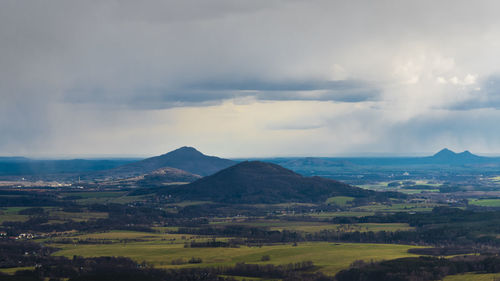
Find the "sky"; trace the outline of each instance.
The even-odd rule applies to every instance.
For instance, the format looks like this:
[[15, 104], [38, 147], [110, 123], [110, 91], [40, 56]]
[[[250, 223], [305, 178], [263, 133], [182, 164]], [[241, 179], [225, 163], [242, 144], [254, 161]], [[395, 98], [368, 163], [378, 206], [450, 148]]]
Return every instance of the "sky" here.
[[228, 157], [400, 155], [433, 153], [445, 147], [458, 151], [468, 150], [481, 154], [500, 154], [500, 40], [500, 1], [400, 1], [293, 1], [266, 0], [160, 1], [28, 1], [6, 0], [0, 2], [0, 156], [59, 157], [110, 155], [117, 156], [146, 156], [162, 154], [184, 145], [193, 146], [207, 154]]

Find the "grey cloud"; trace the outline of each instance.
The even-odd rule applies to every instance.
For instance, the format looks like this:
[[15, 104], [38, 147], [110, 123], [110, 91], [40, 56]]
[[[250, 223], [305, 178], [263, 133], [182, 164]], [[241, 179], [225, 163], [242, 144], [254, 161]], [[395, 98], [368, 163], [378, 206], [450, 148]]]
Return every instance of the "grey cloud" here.
[[451, 109], [460, 110], [470, 110], [474, 109], [487, 108], [500, 109], [500, 76], [494, 75], [485, 79], [478, 84], [476, 89], [469, 91], [470, 97], [467, 101], [458, 103], [452, 103], [450, 106]]
[[311, 100], [330, 101], [353, 102], [360, 102], [370, 100], [376, 100], [380, 94], [380, 90], [376, 87], [366, 82], [354, 80], [343, 80], [339, 81], [291, 81], [283, 82], [251, 81], [211, 82], [207, 82], [193, 85], [194, 88], [203, 89], [209, 89], [215, 92], [219, 91], [240, 92], [249, 95], [252, 93], [259, 99], [264, 100]]
[[[497, 42], [500, 19], [497, 14], [500, 7], [499, 1], [397, 1], [273, 1], [269, 0], [163, 1], [23, 1], [7, 0], [0, 2], [0, 154], [12, 151], [42, 150], [44, 143], [50, 143], [56, 138], [65, 139], [79, 131], [59, 132], [55, 125], [62, 117], [53, 112], [67, 112], [81, 105], [92, 110], [80, 112], [79, 118], [92, 115], [97, 111], [112, 117], [116, 109], [161, 109], [177, 107], [215, 105], [225, 100], [247, 97], [263, 101], [324, 101], [347, 102], [354, 108], [357, 102], [373, 101], [378, 114], [366, 117], [363, 112], [343, 113], [342, 122], [349, 130], [356, 121], [361, 131], [368, 127], [374, 131], [396, 138], [398, 131], [386, 129], [385, 124], [403, 119], [400, 129], [414, 138], [428, 143], [450, 124], [449, 113], [434, 116], [435, 122], [443, 120], [440, 127], [419, 125], [413, 120], [406, 125], [407, 115], [394, 116], [384, 102], [399, 99], [395, 94], [386, 95], [386, 81], [394, 78], [393, 58], [398, 57], [403, 65], [419, 69], [418, 61], [411, 58], [434, 53], [454, 60], [459, 70], [485, 77], [498, 72]], [[460, 104], [450, 102], [446, 109], [461, 109], [464, 117], [477, 109], [500, 108], [499, 86], [483, 82], [480, 91], [472, 92], [469, 100]], [[290, 126], [286, 124], [269, 124], [269, 128], [314, 128], [318, 123]], [[331, 73], [333, 65], [340, 65], [345, 72], [340, 81], [330, 81], [337, 77]], [[421, 131], [422, 136], [412, 135], [405, 126]], [[462, 136], [459, 127], [449, 131], [450, 135]], [[463, 116], [452, 115], [458, 120], [468, 123]], [[484, 120], [495, 120], [496, 116], [487, 115]], [[421, 72], [428, 73], [425, 64]], [[372, 126], [370, 120], [380, 120]], [[475, 135], [486, 136], [478, 130]], [[91, 128], [85, 135], [92, 135]], [[87, 127], [93, 128], [90, 120]]]
[[253, 97], [258, 100], [278, 101], [293, 100], [352, 102], [374, 101], [380, 98], [380, 89], [366, 82], [351, 80], [343, 81], [273, 82], [251, 81], [216, 81], [195, 83], [179, 88], [151, 88], [146, 87], [134, 90], [114, 90], [83, 88], [66, 91], [64, 101], [71, 103], [85, 103], [119, 105], [126, 107], [148, 109], [155, 109], [185, 106], [196, 106], [213, 105], [229, 99], [248, 97]]
[[474, 109], [466, 111], [441, 111], [411, 119], [405, 122], [401, 122], [390, 126], [386, 132], [387, 139], [383, 140], [387, 145], [386, 149], [390, 151], [436, 151], [444, 147], [449, 147], [459, 150], [470, 150], [478, 152], [486, 152], [492, 148], [498, 148], [498, 143], [500, 140], [500, 132], [494, 129], [497, 125], [500, 112], [490, 109]]
[[294, 121], [279, 123], [275, 123], [265, 126], [266, 129], [271, 130], [311, 130], [323, 128], [325, 126], [324, 124], [316, 123], [306, 123], [302, 121], [298, 121]]

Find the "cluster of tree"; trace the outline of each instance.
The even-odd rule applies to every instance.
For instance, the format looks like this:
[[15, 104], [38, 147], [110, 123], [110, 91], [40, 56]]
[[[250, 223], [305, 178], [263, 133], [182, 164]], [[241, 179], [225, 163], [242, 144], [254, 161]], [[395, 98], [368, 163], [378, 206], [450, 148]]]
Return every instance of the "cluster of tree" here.
[[45, 214], [45, 212], [44, 208], [40, 207], [33, 207], [31, 208], [27, 208], [19, 211], [18, 214], [23, 215], [29, 215], [36, 216], [40, 216]]
[[237, 237], [246, 238], [247, 244], [266, 243], [296, 242], [305, 240], [304, 236], [300, 233], [294, 231], [282, 230], [284, 231], [272, 230], [261, 227], [256, 227], [241, 225], [229, 225], [221, 227], [204, 226], [206, 227], [188, 228], [182, 227], [178, 229], [178, 233], [219, 236], [226, 237]]
[[[334, 280], [319, 273], [312, 274], [307, 271], [314, 268], [313, 262], [303, 262], [294, 264], [277, 266], [273, 265], [254, 265], [241, 263], [234, 266], [175, 269], [156, 269], [144, 263], [138, 263], [128, 258], [120, 257], [108, 257], [84, 258], [75, 256], [71, 259], [60, 257], [52, 257], [37, 261], [34, 270], [21, 270], [12, 275], [0, 274], [0, 279], [12, 281], [32, 281], [53, 280], [86, 281], [130, 280], [175, 281], [196, 280], [213, 281], [234, 280], [231, 276], [238, 276], [272, 278], [279, 278], [286, 281], [303, 280], [313, 281]], [[190, 263], [199, 263], [203, 261], [199, 258], [191, 258]], [[228, 276], [230, 277], [221, 277], [221, 275]]]
[[[52, 239], [48, 240], [49, 243], [66, 244], [112, 244], [113, 242], [114, 241], [103, 239], [93, 239], [91, 238], [81, 239], [61, 238], [57, 239], [56, 237], [56, 239]], [[120, 243], [131, 242], [140, 242], [147, 241], [144, 239], [121, 239], [117, 241]]]
[[294, 273], [304, 271], [309, 271], [314, 269], [314, 265], [310, 260], [302, 262], [284, 265], [277, 265], [267, 264], [263, 265], [240, 263], [236, 264], [234, 267], [220, 268], [219, 270], [223, 272], [228, 275], [239, 276], [253, 277], [262, 278], [275, 278], [280, 279], [285, 278]]
[[240, 239], [230, 239], [227, 241], [218, 241], [215, 239], [207, 241], [191, 241], [190, 243], [186, 243], [184, 247], [187, 248], [216, 248], [220, 247], [231, 248], [237, 248], [241, 246], [239, 245], [244, 245], [246, 244], [244, 240]]
[[114, 229], [119, 229], [141, 231], [152, 232], [151, 225], [157, 224], [162, 225], [169, 225], [193, 227], [208, 223], [207, 218], [194, 218], [190, 216], [185, 216], [181, 213], [170, 213], [155, 207], [137, 206], [130, 206], [122, 204], [95, 204], [87, 206], [87, 210], [93, 212], [105, 212], [109, 214], [108, 218], [94, 219], [86, 221], [76, 221], [68, 220], [63, 223], [49, 224], [49, 214], [41, 208], [30, 208], [23, 211], [23, 214], [30, 215], [30, 218], [26, 221], [4, 221], [0, 227], [0, 230], [7, 232], [9, 236], [15, 236], [21, 233], [30, 232], [40, 232], [44, 233], [53, 232], [61, 232], [73, 230], [87, 232], [104, 231]]
[[358, 223], [407, 223], [411, 226], [416, 227], [415, 231], [404, 231], [391, 234], [396, 236], [393, 242], [433, 244], [436, 245], [450, 245], [454, 244], [458, 245], [475, 246], [479, 244], [500, 247], [500, 242], [495, 233], [500, 233], [500, 211], [495, 211], [463, 210], [458, 208], [442, 207], [435, 207], [432, 212], [418, 213], [398, 213], [390, 215], [380, 215], [363, 217], [359, 218], [353, 217], [335, 218], [330, 221], [333, 223], [343, 223], [347, 224]]
[[448, 247], [415, 248], [409, 249], [408, 252], [419, 255], [438, 256], [448, 256], [468, 254], [472, 253], [491, 254], [498, 254], [498, 248], [481, 246], [475, 247], [453, 246], [446, 246]]
[[[219, 236], [226, 237], [238, 237], [245, 238], [247, 245], [270, 243], [282, 243], [308, 241], [346, 242], [369, 243], [396, 243], [444, 246], [449, 247], [461, 246], [461, 252], [466, 248], [472, 250], [468, 253], [477, 252], [484, 252], [485, 247], [500, 248], [500, 240], [489, 233], [500, 233], [500, 219], [491, 219], [490, 214], [484, 217], [491, 220], [478, 219], [474, 221], [467, 221], [467, 216], [460, 218], [456, 217], [457, 222], [448, 223], [453, 217], [444, 219], [441, 214], [430, 213], [426, 215], [417, 215], [425, 219], [426, 223], [414, 218], [402, 221], [401, 216], [413, 216], [408, 214], [384, 217], [354, 218], [357, 222], [373, 222], [372, 218], [385, 222], [406, 222], [417, 226], [415, 230], [401, 231], [364, 231], [324, 230], [313, 233], [309, 233], [285, 230], [279, 231], [261, 227], [234, 225], [218, 227], [208, 225], [195, 228], [179, 228], [178, 233]], [[476, 218], [477, 214], [472, 212], [471, 217]], [[436, 210], [438, 213], [443, 210]], [[441, 221], [446, 223], [437, 223]]]
[[26, 241], [14, 241], [6, 239], [0, 241], [0, 268], [16, 267], [23, 266], [33, 266], [37, 263], [48, 258], [50, 254], [56, 250], [56, 249], [48, 247], [44, 247], [37, 243], [30, 242]]
[[0, 206], [5, 207], [9, 207], [24, 206], [28, 207], [43, 206], [63, 206], [67, 204], [62, 201], [58, 200], [52, 196], [44, 194], [26, 193], [25, 194], [5, 196], [0, 196]]
[[357, 262], [349, 269], [341, 271], [334, 277], [338, 281], [404, 281], [408, 280], [417, 281], [440, 280], [446, 276], [469, 272], [476, 272], [495, 273], [500, 272], [500, 257], [496, 256], [462, 256], [451, 258], [423, 257], [413, 258], [404, 258], [372, 263]]

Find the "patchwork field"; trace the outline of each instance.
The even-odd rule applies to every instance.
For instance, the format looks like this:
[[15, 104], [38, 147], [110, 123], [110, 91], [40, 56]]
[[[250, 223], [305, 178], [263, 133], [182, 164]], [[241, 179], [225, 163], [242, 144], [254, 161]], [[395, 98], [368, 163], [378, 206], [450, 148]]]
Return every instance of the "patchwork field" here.
[[29, 216], [25, 215], [21, 215], [17, 213], [20, 211], [26, 209], [26, 207], [9, 207], [7, 208], [0, 208], [0, 224], [6, 221], [25, 221], [29, 219]]
[[[76, 255], [87, 257], [104, 256], [125, 256], [140, 262], [145, 261], [156, 266], [165, 268], [180, 267], [205, 266], [233, 265], [239, 262], [254, 263], [261, 263], [284, 264], [302, 261], [312, 261], [318, 266], [320, 271], [332, 275], [340, 270], [349, 266], [353, 261], [361, 259], [367, 261], [399, 258], [401, 257], [416, 256], [406, 251], [414, 246], [386, 244], [370, 244], [314, 242], [300, 243], [296, 246], [289, 244], [270, 245], [259, 247], [252, 247], [242, 246], [238, 248], [185, 248], [183, 243], [190, 240], [194, 237], [182, 237], [166, 234], [155, 236], [157, 238], [142, 242], [117, 243], [93, 245], [73, 244], [53, 244], [53, 246], [62, 249], [54, 254], [69, 257]], [[122, 238], [141, 237], [139, 233], [124, 233], [114, 232], [107, 234], [94, 234], [82, 237]], [[182, 259], [186, 260], [193, 257], [201, 258], [203, 262], [199, 264], [171, 265], [172, 261]], [[265, 262], [261, 261], [263, 255], [269, 255], [270, 260]], [[151, 238], [149, 233], [142, 236]]]
[[391, 205], [381, 204], [375, 204], [363, 206], [361, 207], [353, 208], [352, 211], [371, 212], [393, 213], [396, 212], [425, 212], [432, 211], [433, 208], [439, 206], [444, 206], [443, 204], [429, 203], [396, 203]]

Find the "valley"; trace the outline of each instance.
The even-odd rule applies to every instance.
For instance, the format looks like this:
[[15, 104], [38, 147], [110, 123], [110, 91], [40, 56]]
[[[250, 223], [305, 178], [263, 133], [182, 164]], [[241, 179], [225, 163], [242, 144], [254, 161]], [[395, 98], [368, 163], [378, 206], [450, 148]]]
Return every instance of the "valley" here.
[[[463, 184], [479, 176], [472, 170], [451, 182], [449, 173], [461, 173], [475, 163], [449, 162], [442, 171], [411, 163], [414, 169], [434, 175], [423, 177], [404, 167], [394, 170], [374, 160], [367, 166], [356, 169], [379, 174], [380, 180], [359, 177], [356, 184], [347, 180], [343, 182], [303, 172], [305, 164], [310, 169], [335, 171], [339, 167], [330, 165], [328, 161], [293, 160], [295, 171], [282, 167], [275, 161], [231, 161], [232, 165], [225, 167], [230, 161], [214, 157], [207, 157], [191, 148], [182, 148], [153, 161], [145, 160], [106, 170], [91, 172], [84, 171], [71, 182], [68, 177], [75, 177], [73, 171], [60, 179], [65, 185], [34, 185], [4, 184], [0, 190], [0, 245], [3, 255], [0, 261], [0, 270], [5, 278], [15, 278], [21, 274], [54, 278], [88, 278], [100, 270], [96, 260], [107, 257], [106, 270], [114, 273], [118, 268], [116, 262], [129, 265], [134, 274], [170, 274], [192, 276], [207, 274], [207, 280], [231, 279], [330, 280], [373, 280], [384, 280], [398, 266], [432, 266], [444, 269], [423, 276], [418, 272], [398, 272], [400, 280], [414, 278], [455, 280], [473, 274], [495, 274], [500, 271], [494, 268], [481, 272], [476, 268], [488, 268], [488, 263], [500, 252], [500, 209], [495, 188], [496, 176], [487, 176], [488, 188], [480, 181], [468, 188]], [[196, 167], [198, 175], [180, 169], [179, 158], [185, 167]], [[74, 268], [81, 263], [88, 264], [86, 273], [78, 273]], [[60, 266], [68, 267], [66, 274], [55, 270]], [[411, 171], [404, 175], [393, 176], [403, 170]], [[199, 169], [205, 165], [210, 167], [206, 173]], [[27, 173], [22, 182], [31, 182]], [[49, 173], [44, 181], [57, 176]], [[189, 160], [206, 164], [188, 164]], [[210, 174], [214, 166], [220, 170]], [[149, 168], [142, 170], [140, 162]]]

